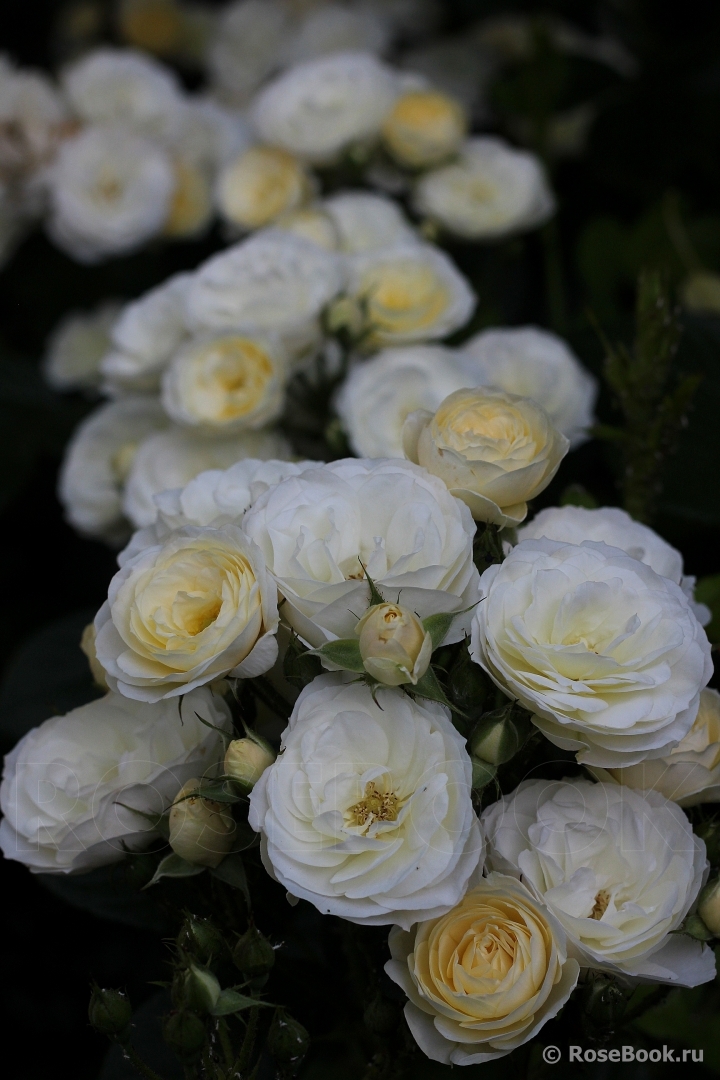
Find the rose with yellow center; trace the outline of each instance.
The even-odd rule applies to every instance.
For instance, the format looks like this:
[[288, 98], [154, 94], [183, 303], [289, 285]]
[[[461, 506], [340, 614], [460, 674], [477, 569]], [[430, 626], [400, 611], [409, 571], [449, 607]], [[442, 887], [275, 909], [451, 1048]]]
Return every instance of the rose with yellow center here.
[[204, 170], [196, 165], [178, 159], [174, 164], [175, 187], [171, 199], [168, 216], [163, 229], [164, 235], [176, 238], [194, 237], [208, 225], [212, 212], [212, 202], [210, 186]]
[[537, 495], [550, 483], [569, 447], [569, 442], [555, 427], [544, 409], [532, 400], [484, 387], [453, 392], [442, 403], [434, 415], [426, 410], [418, 410], [407, 418], [403, 431], [405, 456], [444, 480], [453, 495], [465, 502], [476, 519], [502, 526], [519, 524], [527, 515], [527, 501]]
[[420, 923], [407, 932], [395, 926], [389, 940], [392, 959], [386, 965], [387, 974], [404, 989], [410, 999], [405, 1008], [406, 1020], [417, 1043], [428, 1057], [446, 1064], [471, 1065], [501, 1057], [533, 1038], [544, 1024], [558, 1013], [577, 983], [579, 966], [576, 960], [567, 958], [565, 934], [557, 919], [516, 879], [494, 872], [469, 889], [462, 901], [444, 916]]
[[277, 657], [277, 593], [258, 548], [232, 524], [219, 528], [187, 526], [172, 533], [164, 543], [147, 548], [126, 562], [110, 583], [109, 598], [95, 619], [97, 659], [106, 671], [109, 685], [127, 696], [148, 702], [179, 695], [229, 673], [237, 677], [253, 677], [269, 669]]
[[202, 337], [191, 342], [177, 354], [163, 376], [162, 401], [167, 413], [179, 423], [203, 429], [209, 433], [260, 428], [276, 418], [282, 410], [287, 369], [285, 354], [277, 342], [268, 338], [231, 334]]
[[366, 252], [351, 258], [349, 293], [359, 304], [364, 314], [365, 325], [364, 344], [370, 346], [436, 339], [443, 337], [465, 324], [475, 305], [475, 298], [467, 282], [443, 253], [436, 249], [420, 243], [408, 243], [389, 249]]
[[312, 186], [309, 174], [297, 158], [286, 150], [265, 146], [255, 146], [246, 151], [222, 170], [218, 178], [217, 199], [220, 211], [228, 221], [246, 230], [252, 230], [267, 225], [284, 212], [298, 208], [311, 196]]
[[361, 619], [356, 628], [362, 660], [367, 672], [386, 685], [416, 684], [428, 668], [432, 653], [432, 636], [424, 629], [421, 620], [412, 612], [391, 602], [372, 606]]
[[701, 691], [698, 712], [692, 727], [679, 743], [662, 757], [643, 761], [627, 768], [616, 768], [608, 770], [597, 768], [591, 770], [598, 779], [628, 786], [640, 790], [653, 789], [682, 806], [687, 807], [703, 803], [720, 802], [720, 695], [717, 690], [706, 688]]
[[437, 164], [457, 152], [466, 133], [467, 119], [459, 103], [449, 96], [436, 91], [417, 90], [409, 92], [398, 98], [384, 123], [382, 130], [383, 141], [390, 154], [399, 164], [413, 168], [421, 168]]

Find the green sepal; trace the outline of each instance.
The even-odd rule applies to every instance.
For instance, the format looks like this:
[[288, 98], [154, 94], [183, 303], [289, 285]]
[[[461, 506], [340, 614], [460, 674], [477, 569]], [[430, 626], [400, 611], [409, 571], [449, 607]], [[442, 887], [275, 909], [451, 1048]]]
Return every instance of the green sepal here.
[[158, 815], [145, 812], [118, 801], [116, 804], [142, 817], [151, 823], [154, 831], [167, 840], [169, 839], [169, 817], [168, 813]]
[[196, 876], [203, 872], [206, 868], [189, 862], [173, 852], [163, 858], [159, 864], [152, 878], [142, 889], [146, 889], [155, 884], [163, 877], [182, 878]]
[[339, 639], [328, 643], [313, 651], [314, 654], [326, 659], [340, 668], [363, 674], [365, 670], [360, 650], [358, 639]]
[[448, 699], [442, 686], [435, 672], [432, 667], [429, 667], [425, 673], [413, 687], [406, 685], [406, 689], [414, 695], [438, 702], [457, 712], [457, 711]]
[[715, 936], [709, 929], [701, 917], [697, 914], [688, 915], [677, 931], [699, 941], [704, 942], [712, 940]]
[[235, 781], [229, 780], [217, 780], [214, 782], [200, 787], [185, 798], [198, 796], [199, 797], [220, 803], [233, 804], [241, 801], [242, 797], [232, 790]]
[[250, 1008], [261, 1007], [273, 1007], [270, 1003], [262, 1001], [250, 996], [239, 993], [231, 989], [225, 989], [220, 994], [215, 1004], [210, 1010], [211, 1015], [217, 1017], [233, 1014]]
[[240, 853], [236, 852], [228, 855], [215, 867], [210, 870], [211, 875], [217, 879], [241, 891], [249, 909], [251, 905], [250, 893], [243, 861]]
[[431, 615], [422, 620], [422, 626], [431, 636], [433, 647], [433, 651], [437, 649], [441, 646], [455, 619], [473, 609], [481, 601], [477, 601], [476, 603], [464, 609], [452, 612], [444, 612]]
[[359, 559], [365, 577], [370, 589], [370, 602], [368, 606], [370, 608], [386, 603], [385, 599], [377, 588], [374, 581], [369, 575], [366, 566]]

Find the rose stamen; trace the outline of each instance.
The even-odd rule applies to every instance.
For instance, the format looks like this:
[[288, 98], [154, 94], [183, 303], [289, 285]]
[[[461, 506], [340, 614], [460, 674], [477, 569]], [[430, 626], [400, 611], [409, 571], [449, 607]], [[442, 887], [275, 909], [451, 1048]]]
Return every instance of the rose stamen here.
[[596, 894], [595, 901], [593, 908], [589, 917], [595, 920], [601, 920], [610, 902], [610, 893], [606, 890], [602, 889]]
[[371, 825], [373, 821], [393, 821], [397, 820], [400, 804], [399, 798], [392, 791], [387, 793], [379, 791], [375, 783], [371, 781], [366, 786], [364, 798], [349, 808], [346, 812], [353, 825], [362, 827]]

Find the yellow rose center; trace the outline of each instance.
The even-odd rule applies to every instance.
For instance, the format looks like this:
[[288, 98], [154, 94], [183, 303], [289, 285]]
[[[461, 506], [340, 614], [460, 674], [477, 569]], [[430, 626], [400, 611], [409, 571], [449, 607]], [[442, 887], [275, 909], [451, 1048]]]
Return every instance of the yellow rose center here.
[[201, 419], [213, 423], [227, 423], [251, 414], [264, 399], [275, 374], [275, 367], [272, 360], [262, 347], [250, 339], [239, 337], [229, 337], [212, 342], [197, 354], [189, 368], [190, 373], [183, 394], [190, 411]]
[[211, 201], [209, 185], [202, 171], [178, 160], [174, 166], [175, 184], [169, 212], [164, 228], [165, 235], [179, 237], [191, 235], [201, 229], [207, 221], [211, 211]]
[[220, 197], [223, 208], [230, 219], [247, 228], [258, 228], [267, 224], [282, 213], [295, 207], [303, 201], [309, 190], [306, 176], [300, 163], [292, 154], [278, 148], [266, 147], [254, 147], [247, 151], [225, 173], [220, 184]]
[[367, 273], [362, 283], [361, 292], [367, 306], [368, 320], [374, 329], [394, 334], [413, 332], [429, 327], [443, 314], [449, 303], [448, 289], [436, 276], [431, 268], [408, 260], [376, 266]]
[[464, 135], [466, 124], [462, 110], [453, 99], [433, 91], [413, 91], [400, 97], [388, 117], [383, 127], [383, 137], [390, 151], [401, 163], [412, 166], [426, 165], [438, 162], [454, 151]]
[[123, 483], [129, 474], [131, 468], [139, 445], [135, 442], [127, 442], [118, 448], [111, 458], [111, 468], [115, 478], [119, 483]]
[[346, 820], [353, 826], [368, 827], [375, 821], [393, 821], [397, 820], [400, 807], [400, 801], [397, 795], [392, 791], [380, 791], [374, 782], [369, 782], [366, 786], [364, 797], [346, 811]]
[[610, 894], [606, 889], [602, 889], [596, 894], [594, 905], [590, 914], [590, 918], [599, 921], [603, 916], [608, 907], [610, 900]]

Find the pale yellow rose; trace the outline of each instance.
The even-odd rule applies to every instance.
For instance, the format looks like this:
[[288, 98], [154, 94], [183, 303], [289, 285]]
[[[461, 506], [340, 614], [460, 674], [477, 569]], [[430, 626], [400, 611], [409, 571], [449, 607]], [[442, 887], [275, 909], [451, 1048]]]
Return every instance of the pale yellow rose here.
[[474, 309], [475, 297], [466, 280], [457, 270], [449, 258], [437, 249], [424, 244], [412, 243], [385, 250], [368, 252], [354, 257], [351, 264], [349, 293], [359, 304], [365, 319], [365, 346], [379, 346], [442, 338], [465, 323]]
[[340, 246], [340, 237], [338, 229], [333, 219], [329, 213], [320, 207], [316, 206], [308, 206], [284, 212], [273, 223], [273, 227], [293, 234], [307, 240], [328, 251], [336, 251]]
[[85, 627], [81, 636], [80, 646], [81, 650], [87, 658], [91, 674], [96, 685], [105, 691], [109, 690], [104, 669], [97, 659], [95, 643], [95, 628], [93, 623], [89, 623]]
[[220, 211], [227, 220], [247, 230], [257, 229], [270, 223], [282, 213], [300, 207], [312, 194], [312, 184], [308, 173], [299, 160], [287, 151], [276, 147], [256, 146], [246, 151], [222, 170], [218, 178], [217, 198]]
[[270, 745], [258, 736], [253, 736], [231, 741], [226, 750], [224, 762], [224, 772], [245, 787], [250, 790], [260, 778], [266, 769], [272, 765], [277, 756]]
[[395, 686], [405, 683], [416, 684], [428, 669], [432, 653], [432, 638], [414, 613], [393, 603], [385, 603], [372, 606], [361, 619], [356, 627], [361, 655], [366, 671], [383, 684]]
[[519, 524], [527, 515], [527, 501], [541, 492], [550, 483], [569, 447], [569, 441], [555, 427], [543, 408], [530, 399], [484, 387], [455, 391], [444, 400], [434, 415], [426, 410], [417, 410], [407, 418], [403, 431], [404, 450], [407, 457], [443, 480], [453, 495], [467, 504], [475, 519], [503, 526]]
[[150, 546], [125, 562], [110, 583], [109, 597], [95, 619], [97, 657], [105, 670], [111, 688], [137, 700], [154, 701], [184, 694], [195, 686], [204, 685], [228, 673], [241, 678], [257, 676], [271, 668], [277, 656], [277, 591], [258, 548], [230, 523], [219, 528], [187, 526], [171, 533], [164, 543]]
[[404, 94], [397, 99], [382, 128], [382, 137], [388, 151], [399, 164], [414, 168], [420, 168], [438, 164], [458, 151], [466, 133], [467, 119], [460, 104], [448, 95], [432, 90], [414, 90]]
[[187, 161], [177, 160], [174, 164], [175, 187], [171, 198], [168, 216], [163, 229], [164, 235], [176, 238], [194, 237], [208, 225], [212, 212], [212, 199], [210, 186], [205, 170]]
[[201, 788], [203, 782], [196, 777], [186, 783], [178, 793], [169, 813], [169, 841], [174, 852], [188, 862], [201, 866], [216, 867], [232, 848], [236, 829], [233, 817], [226, 805], [192, 794]]
[[260, 428], [278, 416], [284, 404], [284, 389], [287, 377], [287, 360], [279, 342], [266, 337], [231, 334], [204, 336], [191, 342], [176, 355], [164, 374], [162, 385], [162, 402], [168, 414], [179, 423], [201, 429], [209, 434]]
[[469, 889], [463, 900], [445, 915], [420, 923], [407, 933], [395, 927], [390, 935], [391, 960], [385, 965], [388, 975], [405, 990], [410, 1000], [405, 1008], [406, 1020], [417, 1043], [428, 1057], [446, 1064], [471, 1065], [502, 1057], [534, 1037], [543, 1025], [560, 1011], [577, 983], [579, 966], [576, 960], [567, 958], [565, 933], [550, 912], [516, 879], [494, 872]]
[[717, 690], [706, 688], [701, 691], [698, 713], [690, 730], [675, 747], [662, 757], [644, 761], [632, 766], [607, 770], [596, 768], [591, 770], [600, 780], [613, 782], [641, 790], [653, 789], [684, 807], [710, 802], [720, 802], [720, 695]]

